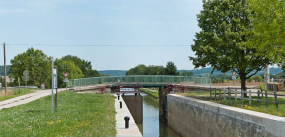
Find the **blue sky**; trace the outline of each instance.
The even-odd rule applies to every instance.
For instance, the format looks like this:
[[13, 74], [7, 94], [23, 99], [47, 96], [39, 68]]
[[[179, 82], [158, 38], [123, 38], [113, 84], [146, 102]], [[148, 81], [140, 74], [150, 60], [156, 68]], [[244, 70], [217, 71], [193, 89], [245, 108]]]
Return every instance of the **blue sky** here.
[[[193, 42], [195, 33], [200, 30], [197, 24], [197, 19], [196, 15], [202, 10], [202, 0], [47, 0], [31, 0], [27, 1], [19, 0], [1, 1], [0, 6], [0, 43], [12, 44], [6, 46], [7, 65], [15, 55], [25, 52], [30, 47], [42, 50], [46, 55], [58, 58], [67, 55], [74, 55], [92, 62], [93, 69], [102, 70], [127, 70], [139, 64], [152, 65], [161, 65], [165, 66], [168, 61], [173, 61], [178, 69], [193, 69], [194, 67], [187, 56], [194, 56], [190, 46]], [[1, 45], [0, 52], [0, 65], [3, 65], [3, 48]], [[110, 45], [108, 46], [78, 46], [80, 45]], [[53, 45], [78, 45], [76, 46], [51, 46]], [[12, 45], [14, 44], [27, 44], [25, 45]], [[164, 45], [177, 45], [175, 46], [162, 46]]]

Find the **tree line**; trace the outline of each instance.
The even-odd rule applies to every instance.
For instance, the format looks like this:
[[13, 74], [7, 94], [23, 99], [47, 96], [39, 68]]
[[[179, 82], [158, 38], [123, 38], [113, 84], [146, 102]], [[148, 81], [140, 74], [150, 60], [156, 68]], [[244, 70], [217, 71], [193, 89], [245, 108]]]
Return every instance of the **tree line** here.
[[[29, 48], [26, 52], [19, 54], [12, 59], [11, 58], [10, 77], [15, 79], [13, 83], [10, 83], [10, 86], [17, 86], [19, 77], [21, 85], [24, 85], [23, 77], [23, 73], [26, 69], [29, 73], [29, 80], [27, 83], [28, 85], [32, 85], [40, 87], [41, 84], [44, 83], [47, 89], [51, 87], [51, 73], [52, 57], [45, 55], [43, 51], [32, 48]], [[57, 66], [58, 82], [58, 87], [65, 87], [65, 83], [63, 82], [64, 78], [63, 73], [69, 73], [68, 79], [71, 79], [89, 77], [99, 77], [100, 75], [98, 71], [92, 69], [91, 61], [83, 60], [76, 56], [67, 55], [59, 59], [55, 59], [54, 66]]]
[[173, 62], [169, 61], [171, 62], [167, 62], [166, 67], [162, 66], [158, 66], [152, 65], [147, 66], [143, 64], [137, 65], [136, 67], [132, 68], [126, 72], [126, 75], [179, 75], [188, 76], [192, 76], [195, 74], [192, 72], [188, 71], [184, 71], [180, 74], [177, 70], [177, 69], [176, 65]]

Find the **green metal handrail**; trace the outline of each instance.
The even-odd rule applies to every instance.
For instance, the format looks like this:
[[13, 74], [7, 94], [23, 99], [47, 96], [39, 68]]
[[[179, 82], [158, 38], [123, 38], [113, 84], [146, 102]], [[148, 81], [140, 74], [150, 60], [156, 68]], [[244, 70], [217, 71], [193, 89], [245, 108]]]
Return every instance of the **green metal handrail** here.
[[137, 83], [144, 84], [142, 83], [153, 84], [161, 84], [174, 83], [189, 82], [193, 82], [193, 84], [198, 85], [210, 85], [211, 83], [211, 79], [206, 77], [200, 77], [182, 76], [178, 76], [158, 75], [129, 75], [127, 76], [116, 76], [98, 77], [82, 78], [76, 79], [72, 79], [69, 81], [69, 85], [70, 87], [89, 86], [101, 84], [105, 84], [124, 83]]

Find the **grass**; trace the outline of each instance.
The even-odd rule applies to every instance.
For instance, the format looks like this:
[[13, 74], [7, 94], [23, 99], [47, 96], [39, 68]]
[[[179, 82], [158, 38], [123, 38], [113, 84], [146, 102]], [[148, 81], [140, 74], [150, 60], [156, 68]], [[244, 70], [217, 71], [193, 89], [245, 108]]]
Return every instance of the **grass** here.
[[69, 91], [63, 91], [58, 94], [58, 106], [57, 110], [52, 113], [51, 110], [51, 96], [44, 97], [37, 100], [24, 105], [19, 106], [0, 110], [0, 136], [66, 136], [70, 137], [75, 136], [85, 136], [89, 137], [93, 136], [108, 137], [116, 135], [115, 122], [116, 124], [114, 105], [114, 96], [105, 94], [92, 94], [84, 93], [80, 94]]
[[[244, 100], [244, 105], [242, 105], [242, 101], [239, 99], [237, 99], [237, 104], [234, 103], [235, 99], [233, 98], [231, 98], [231, 103], [228, 99], [223, 100], [223, 94], [220, 95], [222, 96], [221, 100], [218, 100], [210, 99], [210, 93], [209, 92], [205, 93], [180, 93], [180, 95], [199, 99], [213, 102], [217, 103], [231, 106], [245, 109], [255, 111], [269, 114], [278, 116], [285, 117], [285, 104], [278, 104], [278, 109], [276, 109], [275, 103], [268, 103], [268, 108], [266, 108], [266, 103], [264, 102], [260, 102], [258, 107], [257, 102], [258, 101], [251, 101], [251, 106], [249, 106], [249, 102], [248, 100]], [[285, 102], [285, 99], [283, 98], [278, 98], [278, 102]], [[268, 97], [268, 100], [273, 101], [274, 101], [274, 98], [272, 97]], [[259, 98], [265, 100], [265, 97], [261, 97]], [[251, 97], [255, 99], [258, 97]], [[214, 99], [214, 96], [213, 97]], [[218, 99], [218, 96], [217, 97]]]
[[263, 91], [267, 90], [264, 84], [261, 84], [261, 85], [254, 87], [260, 89], [261, 87], [262, 91]]
[[0, 101], [2, 101], [16, 97], [24, 95], [30, 93], [35, 92], [30, 89], [21, 89], [20, 91], [20, 95], [19, 93], [19, 89], [8, 89], [6, 95], [5, 92], [6, 91], [2, 90], [0, 92]]
[[141, 90], [150, 95], [157, 99], [159, 99], [159, 92], [153, 92], [146, 89], [141, 88], [140, 90]]

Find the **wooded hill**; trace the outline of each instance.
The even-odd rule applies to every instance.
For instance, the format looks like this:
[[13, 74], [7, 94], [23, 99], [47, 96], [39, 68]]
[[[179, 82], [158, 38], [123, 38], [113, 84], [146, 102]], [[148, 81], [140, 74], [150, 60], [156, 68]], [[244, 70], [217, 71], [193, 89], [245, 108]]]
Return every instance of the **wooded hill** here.
[[[4, 65], [0, 65], [0, 75], [3, 76], [4, 76]], [[9, 72], [11, 65], [7, 65], [6, 68], [6, 72], [7, 70], [6, 75], [9, 75]]]

